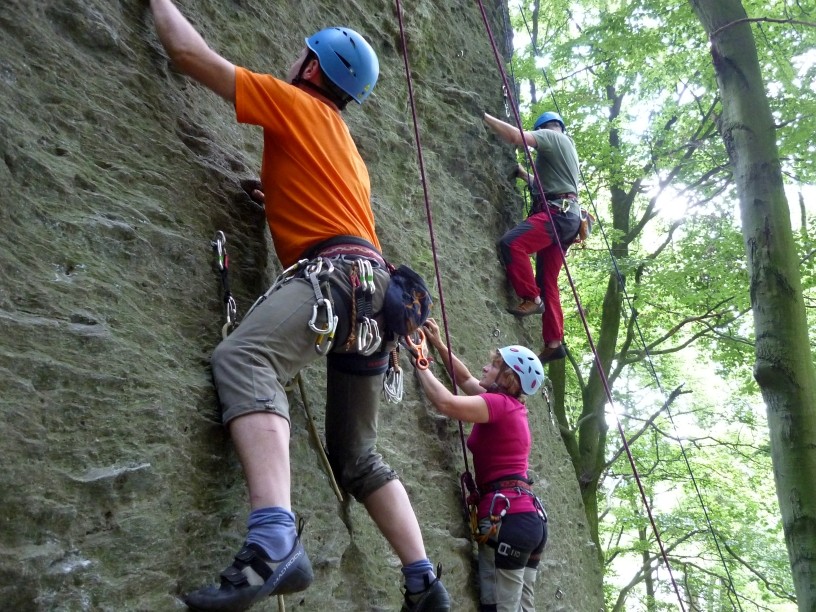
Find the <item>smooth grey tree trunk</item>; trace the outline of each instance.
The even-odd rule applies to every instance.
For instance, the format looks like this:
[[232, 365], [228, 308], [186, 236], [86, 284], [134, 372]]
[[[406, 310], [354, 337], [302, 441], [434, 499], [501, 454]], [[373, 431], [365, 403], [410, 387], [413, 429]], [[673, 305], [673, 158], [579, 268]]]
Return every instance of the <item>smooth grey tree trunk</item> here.
[[754, 38], [744, 8], [739, 0], [689, 0], [711, 39], [711, 52], [722, 99], [722, 115], [719, 128], [733, 167], [739, 199], [750, 280], [750, 296], [755, 324], [756, 346], [755, 376], [767, 407], [775, 480], [798, 603], [800, 611], [816, 612], [816, 373], [810, 351], [801, 281], [775, 137], [775, 129], [760, 70]]

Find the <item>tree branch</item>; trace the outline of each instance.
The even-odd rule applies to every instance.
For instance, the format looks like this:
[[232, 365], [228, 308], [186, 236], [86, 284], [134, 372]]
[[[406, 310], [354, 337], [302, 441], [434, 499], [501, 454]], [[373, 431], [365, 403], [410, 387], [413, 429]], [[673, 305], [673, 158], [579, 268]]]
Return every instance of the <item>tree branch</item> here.
[[759, 18], [743, 18], [733, 21], [722, 26], [711, 32], [710, 38], [713, 38], [725, 30], [733, 26], [743, 23], [761, 22], [791, 24], [802, 25], [810, 27], [816, 27], [816, 23], [792, 19], [781, 19], [765, 17]]

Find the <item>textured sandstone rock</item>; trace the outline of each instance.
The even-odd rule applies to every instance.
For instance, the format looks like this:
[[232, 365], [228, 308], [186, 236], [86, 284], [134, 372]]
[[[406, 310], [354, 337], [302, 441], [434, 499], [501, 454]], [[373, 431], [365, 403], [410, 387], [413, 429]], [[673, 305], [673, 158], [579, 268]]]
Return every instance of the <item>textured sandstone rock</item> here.
[[[213, 579], [241, 544], [247, 509], [243, 480], [229, 441], [218, 423], [207, 358], [220, 337], [221, 301], [209, 241], [219, 228], [227, 233], [233, 288], [243, 313], [279, 270], [261, 216], [240, 190], [239, 181], [256, 175], [262, 143], [258, 129], [235, 125], [233, 112], [217, 97], [173, 72], [157, 43], [144, 1], [8, 0], [0, 13], [0, 346], [0, 452], [0, 599], [7, 610], [181, 610], [178, 594]], [[455, 350], [475, 368], [498, 343], [538, 343], [535, 322], [518, 323], [504, 311], [510, 297], [492, 244], [520, 214], [520, 201], [505, 178], [513, 155], [484, 132], [480, 112], [503, 113], [500, 81], [476, 4], [422, 1], [406, 3], [406, 21], [444, 294]], [[372, 173], [375, 211], [387, 258], [412, 265], [436, 285], [394, 8], [391, 4], [362, 0], [353, 3], [202, 0], [181, 5], [212, 46], [237, 63], [283, 76], [306, 34], [335, 22], [366, 32], [380, 55], [383, 76], [368, 104], [348, 109], [347, 120]], [[309, 438], [300, 393], [294, 391], [292, 449], [295, 510], [307, 520], [305, 543], [317, 571], [314, 587], [286, 600], [290, 610], [396, 610], [401, 602], [399, 564], [358, 503], [338, 505]], [[464, 469], [458, 426], [434, 415], [409, 377], [403, 404], [382, 406], [381, 451], [403, 477], [419, 517], [432, 561], [440, 562], [458, 611], [476, 609], [473, 552], [458, 504], [458, 474]], [[532, 468], [551, 517], [551, 536], [538, 582], [539, 610], [589, 611], [601, 608], [601, 573], [585, 527], [575, 477], [541, 396], [530, 401], [536, 444]], [[322, 429], [322, 363], [305, 371], [309, 403]], [[497, 12], [492, 24], [500, 41], [502, 20]]]

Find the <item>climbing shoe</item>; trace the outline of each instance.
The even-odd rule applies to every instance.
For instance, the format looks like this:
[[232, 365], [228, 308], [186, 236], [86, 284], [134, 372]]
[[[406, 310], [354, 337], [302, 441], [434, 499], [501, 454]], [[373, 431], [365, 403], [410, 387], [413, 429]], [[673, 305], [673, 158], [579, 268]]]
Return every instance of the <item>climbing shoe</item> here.
[[400, 612], [450, 612], [450, 598], [448, 593], [440, 580], [441, 568], [437, 567], [437, 576], [434, 580], [429, 582], [427, 577], [425, 578], [426, 586], [424, 590], [414, 593], [406, 591], [404, 595], [404, 602]]
[[524, 317], [537, 314], [541, 314], [546, 310], [543, 301], [537, 302], [525, 299], [521, 301], [519, 305], [513, 308], [509, 308], [508, 312], [518, 317]]
[[542, 364], [561, 359], [566, 358], [566, 347], [561, 343], [558, 347], [545, 347], [543, 351], [538, 356], [539, 360]]
[[293, 547], [287, 556], [278, 561], [273, 561], [257, 544], [245, 544], [235, 557], [233, 564], [220, 573], [221, 583], [219, 587], [211, 586], [194, 591], [183, 597], [184, 601], [191, 609], [201, 611], [240, 612], [270, 595], [287, 594], [305, 590], [313, 580], [312, 566], [298, 537]]

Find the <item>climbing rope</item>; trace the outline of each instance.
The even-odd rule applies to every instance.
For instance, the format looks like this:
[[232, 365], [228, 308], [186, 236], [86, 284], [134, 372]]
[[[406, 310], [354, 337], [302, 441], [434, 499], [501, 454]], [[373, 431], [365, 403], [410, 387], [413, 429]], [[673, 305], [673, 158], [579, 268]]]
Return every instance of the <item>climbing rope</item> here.
[[[428, 224], [431, 250], [433, 261], [436, 281], [439, 295], [440, 308], [447, 347], [451, 347], [447, 315], [438, 257], [426, 175], [413, 88], [413, 83], [408, 55], [403, 16], [402, 6], [400, 0], [395, 0], [400, 32], [400, 39], [405, 70], [409, 101], [411, 110], [420, 176], [423, 192], [426, 216]], [[465, 440], [463, 423], [458, 420], [458, 427], [465, 469], [469, 474], [469, 465]], [[455, 374], [453, 366], [453, 352], [449, 349], [449, 359], [446, 367], [453, 386], [453, 393], [457, 394], [457, 387]]]
[[[711, 520], [708, 509], [691, 465], [670, 406], [666, 402], [666, 412], [675, 434], [686, 468], [691, 480], [708, 528], [727, 578], [727, 588], [730, 600], [742, 611], [739, 597], [735, 589], [732, 576], [724, 555], [718, 536]], [[659, 390], [663, 397], [668, 397], [657, 372], [643, 332], [636, 315], [633, 301], [626, 288], [624, 278], [591, 194], [588, 191], [587, 195], [596, 218], [621, 291], [643, 348], [648, 369]], [[540, 55], [537, 47], [523, 7], [520, 7], [520, 15], [530, 38], [534, 59]], [[545, 70], [540, 68], [541, 73], [544, 78], [550, 92], [550, 96], [557, 112], [561, 112], [549, 78]], [[583, 184], [587, 183], [583, 170], [579, 168]]]
[[[593, 340], [591, 332], [579, 298], [576, 286], [568, 266], [565, 255], [562, 248], [561, 252], [565, 271], [590, 348], [593, 354], [594, 362], [605, 392], [609, 404], [615, 418], [624, 449], [628, 459], [654, 534], [660, 549], [661, 555], [668, 572], [681, 609], [685, 612], [685, 607], [667, 555], [666, 549], [659, 532], [630, 448], [622, 425], [618, 417], [608, 380]], [[507, 75], [493, 35], [484, 5], [482, 0], [477, 0], [486, 31], [503, 83], [508, 95], [512, 96], [508, 83]], [[511, 106], [515, 120], [523, 142], [524, 138], [524, 130], [516, 102], [512, 100]], [[533, 166], [535, 180], [540, 193], [544, 193], [537, 172]], [[530, 150], [525, 146], [525, 153], [532, 167], [532, 160]], [[556, 240], [560, 248], [560, 241], [556, 233]]]

